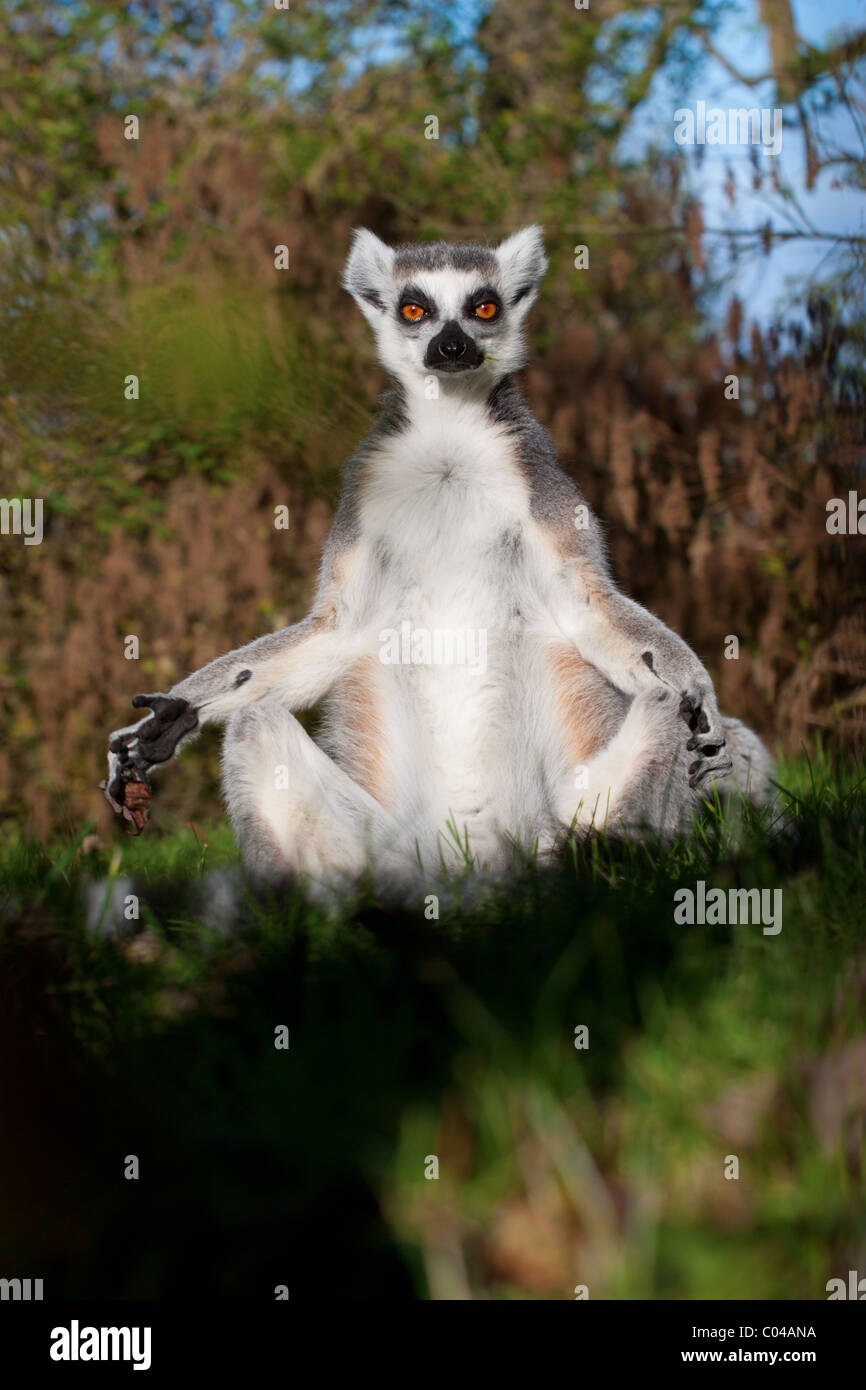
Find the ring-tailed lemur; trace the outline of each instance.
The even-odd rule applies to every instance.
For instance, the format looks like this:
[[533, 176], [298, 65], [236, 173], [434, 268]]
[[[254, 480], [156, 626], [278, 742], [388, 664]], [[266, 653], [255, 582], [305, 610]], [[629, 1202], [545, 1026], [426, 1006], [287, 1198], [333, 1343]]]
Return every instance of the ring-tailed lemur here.
[[[397, 383], [372, 431], [345, 468], [341, 501], [325, 548], [316, 597], [307, 619], [220, 657], [161, 695], [138, 695], [132, 703], [154, 713], [110, 737], [108, 795], [117, 808], [150, 766], [167, 761], [204, 723], [225, 722], [224, 792], [246, 864], [261, 880], [355, 881], [369, 869], [376, 883], [408, 893], [464, 855], [494, 874], [508, 867], [516, 844], [543, 852], [555, 848], [571, 827], [648, 828], [664, 837], [688, 827], [712, 787], [765, 803], [770, 795], [771, 760], [757, 736], [737, 721], [720, 717], [710, 677], [689, 646], [654, 616], [619, 592], [610, 575], [599, 525], [576, 486], [559, 470], [551, 442], [520, 397], [511, 375], [524, 362], [523, 325], [547, 264], [539, 229], [531, 226], [492, 248], [441, 243], [390, 248], [367, 230], [356, 231], [343, 280], [375, 332], [380, 359]], [[323, 701], [324, 727], [314, 742], [293, 715]]]

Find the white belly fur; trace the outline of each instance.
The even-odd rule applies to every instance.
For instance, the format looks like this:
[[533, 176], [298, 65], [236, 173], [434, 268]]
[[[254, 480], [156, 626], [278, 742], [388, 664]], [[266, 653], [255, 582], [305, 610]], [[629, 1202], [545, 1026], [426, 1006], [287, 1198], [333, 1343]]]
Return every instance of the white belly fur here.
[[[364, 557], [353, 602], [370, 636], [369, 650], [379, 663], [375, 670], [388, 807], [403, 824], [413, 824], [428, 850], [451, 820], [462, 840], [468, 834], [470, 852], [489, 862], [502, 853], [507, 833], [520, 835], [521, 826], [537, 827], [540, 808], [526, 803], [531, 778], [519, 775], [518, 764], [531, 756], [532, 729], [525, 686], [529, 655], [528, 550], [529, 496], [506, 433], [490, 423], [478, 407], [470, 406], [439, 416], [432, 401], [430, 417], [387, 444], [373, 461], [361, 505], [361, 544]], [[459, 665], [380, 660], [387, 647], [382, 634], [399, 633], [407, 622], [413, 633], [446, 634], [474, 660]], [[339, 728], [332, 730], [332, 750], [340, 758]]]

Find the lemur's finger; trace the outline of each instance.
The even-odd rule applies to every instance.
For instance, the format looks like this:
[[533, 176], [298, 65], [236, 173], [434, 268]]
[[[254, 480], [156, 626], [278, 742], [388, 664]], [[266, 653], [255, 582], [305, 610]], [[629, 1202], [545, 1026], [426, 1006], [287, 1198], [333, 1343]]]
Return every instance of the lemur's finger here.
[[682, 719], [688, 724], [690, 729], [694, 732], [698, 724], [698, 713], [693, 699], [687, 695], [683, 695], [679, 708], [679, 712]]
[[709, 774], [725, 775], [733, 769], [733, 761], [728, 756], [713, 762], [706, 762], [699, 760], [691, 764], [689, 768], [689, 787], [696, 788]]
[[713, 757], [722, 749], [726, 746], [726, 742], [724, 738], [720, 737], [710, 742], [702, 743], [698, 735], [694, 735], [686, 744], [687, 751], [697, 750], [705, 756]]
[[117, 777], [111, 780], [103, 779], [98, 785], [103, 792], [113, 811], [117, 814], [122, 814], [123, 807], [121, 798], [123, 793], [123, 785], [121, 780]]
[[166, 706], [175, 703], [171, 697], [160, 693], [146, 694], [141, 693], [134, 696], [131, 701], [131, 705], [135, 708], [150, 708], [156, 716], [163, 713]]

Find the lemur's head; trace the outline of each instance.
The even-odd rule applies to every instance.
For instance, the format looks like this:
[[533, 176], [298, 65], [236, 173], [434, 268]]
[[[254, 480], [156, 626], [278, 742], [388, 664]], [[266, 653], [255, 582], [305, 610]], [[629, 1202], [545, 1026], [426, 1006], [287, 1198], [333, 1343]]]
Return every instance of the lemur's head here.
[[547, 265], [539, 227], [532, 226], [513, 234], [494, 249], [479, 245], [438, 243], [389, 247], [367, 229], [356, 230], [344, 274], [344, 283], [373, 327], [382, 364], [407, 387], [417, 389], [434, 373], [449, 388], [459, 390], [489, 389], [498, 379], [520, 367], [524, 362], [523, 324]]

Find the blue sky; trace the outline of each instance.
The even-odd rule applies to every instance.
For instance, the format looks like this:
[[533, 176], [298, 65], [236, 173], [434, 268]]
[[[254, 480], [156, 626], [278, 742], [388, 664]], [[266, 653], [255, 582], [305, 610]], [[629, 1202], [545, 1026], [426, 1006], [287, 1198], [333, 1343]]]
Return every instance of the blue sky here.
[[[700, 164], [689, 150], [691, 183], [703, 206], [705, 225], [728, 228], [758, 226], [767, 222], [779, 229], [787, 226], [780, 200], [752, 190], [752, 168], [747, 147], [704, 145]], [[794, 289], [821, 277], [832, 265], [832, 243], [791, 242], [774, 247], [769, 257], [759, 255], [743, 258], [726, 279], [725, 294], [738, 293], [750, 318], [765, 322], [779, 306], [790, 302]], [[721, 64], [711, 58], [690, 91], [674, 90], [663, 79], [657, 82], [636, 121], [627, 145], [632, 151], [647, 143], [661, 144], [673, 139], [673, 112], [679, 107], [694, 108], [697, 100], [722, 109], [773, 105], [772, 84], [755, 88], [737, 82]], [[823, 171], [813, 191], [805, 192], [805, 157], [802, 137], [797, 129], [785, 125], [779, 171], [792, 184], [812, 225], [823, 232], [866, 234], [866, 198], [852, 189], [833, 189], [833, 171]], [[757, 6], [750, 0], [731, 9], [714, 36], [715, 47], [745, 76], [756, 76], [771, 67], [767, 33], [757, 20]], [[808, 42], [821, 47], [842, 30], [861, 29], [866, 17], [862, 0], [792, 0], [798, 33]], [[847, 117], [841, 114], [825, 126], [846, 147], [857, 148], [855, 134]], [[728, 166], [733, 170], [737, 188], [736, 206], [731, 208], [723, 190]], [[771, 156], [759, 155], [764, 169], [774, 163]]]

